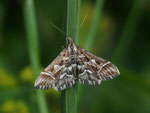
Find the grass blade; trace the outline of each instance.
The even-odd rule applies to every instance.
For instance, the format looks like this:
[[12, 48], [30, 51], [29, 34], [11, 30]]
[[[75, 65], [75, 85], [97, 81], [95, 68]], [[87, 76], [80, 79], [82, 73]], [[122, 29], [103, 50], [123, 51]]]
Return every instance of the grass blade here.
[[92, 47], [94, 42], [95, 37], [94, 37], [96, 33], [96, 29], [97, 29], [100, 17], [100, 15], [101, 15], [104, 2], [104, 0], [97, 0], [94, 13], [93, 16], [92, 22], [88, 33], [86, 38], [86, 42], [84, 48], [89, 51]]
[[[38, 75], [40, 70], [39, 53], [38, 37], [37, 32], [36, 22], [34, 10], [34, 4], [32, 0], [24, 0], [23, 4], [23, 8], [24, 18], [27, 35], [28, 47], [30, 57], [31, 65], [33, 69], [34, 75]], [[44, 93], [41, 91], [37, 91], [36, 93], [40, 113], [48, 113], [48, 111], [45, 98]]]
[[[77, 111], [77, 84], [75, 85], [71, 88], [65, 89], [67, 90], [62, 91], [62, 113], [76, 113]], [[73, 39], [75, 40], [75, 37], [76, 33], [75, 35], [76, 27], [77, 27], [76, 24], [76, 5], [77, 1], [75, 0], [68, 0], [67, 7], [67, 29], [66, 27], [67, 35], [69, 36]]]
[[78, 0], [77, 6], [78, 4], [77, 9], [77, 21], [76, 34], [75, 42], [78, 46], [79, 45], [80, 33], [80, 20], [81, 6], [81, 0]]

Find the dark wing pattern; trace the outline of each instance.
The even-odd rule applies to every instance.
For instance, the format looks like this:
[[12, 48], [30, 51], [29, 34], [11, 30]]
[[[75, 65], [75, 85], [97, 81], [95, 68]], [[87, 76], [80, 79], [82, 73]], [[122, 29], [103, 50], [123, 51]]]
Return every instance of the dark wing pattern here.
[[62, 90], [70, 87], [75, 84], [75, 79], [73, 75], [72, 76], [71, 71], [67, 71], [69, 67], [67, 67], [68, 61], [68, 54], [66, 49], [64, 49], [58, 56], [48, 67], [43, 70], [45, 71], [42, 71], [38, 77], [35, 82], [35, 87], [41, 89], [47, 89], [54, 88], [56, 90]]
[[100, 84], [101, 82], [101, 80], [106, 80], [111, 79], [119, 75], [120, 73], [116, 66], [110, 62], [96, 56], [95, 56], [92, 54], [81, 48], [77, 47], [78, 49], [78, 57], [77, 61], [78, 67], [77, 65], [78, 71], [78, 78], [80, 83], [84, 84], [88, 84], [93, 85]]

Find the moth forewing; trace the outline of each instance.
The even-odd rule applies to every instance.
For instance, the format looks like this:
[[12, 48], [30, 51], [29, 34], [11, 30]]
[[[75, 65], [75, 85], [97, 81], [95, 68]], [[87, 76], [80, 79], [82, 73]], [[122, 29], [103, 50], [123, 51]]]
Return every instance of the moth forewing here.
[[49, 73], [45, 72], [41, 72], [37, 79], [36, 80], [34, 85], [36, 88], [43, 89], [48, 89], [52, 88], [54, 83], [55, 83], [55, 78], [50, 75]]
[[[42, 71], [36, 80], [34, 85], [36, 88], [43, 89], [49, 89], [53, 87], [54, 87], [56, 80], [56, 76], [57, 78], [56, 74], [57, 75], [55, 72], [61, 69], [60, 68], [61, 66], [62, 68], [63, 60], [61, 60], [64, 56], [66, 52], [66, 49], [64, 49], [55, 59], [52, 63], [45, 68], [44, 71]], [[58, 64], [60, 64], [60, 65], [58, 69]]]
[[120, 73], [118, 69], [115, 65], [110, 62], [106, 60], [96, 56], [91, 53], [90, 53], [85, 50], [81, 48], [78, 49], [82, 52], [80, 53], [83, 53], [87, 58], [88, 60], [89, 58], [89, 62], [85, 63], [90, 66], [87, 67], [90, 67], [91, 65], [91, 69], [95, 70], [95, 74], [96, 72], [98, 76], [99, 74], [99, 77], [103, 80], [111, 79], [119, 75]]

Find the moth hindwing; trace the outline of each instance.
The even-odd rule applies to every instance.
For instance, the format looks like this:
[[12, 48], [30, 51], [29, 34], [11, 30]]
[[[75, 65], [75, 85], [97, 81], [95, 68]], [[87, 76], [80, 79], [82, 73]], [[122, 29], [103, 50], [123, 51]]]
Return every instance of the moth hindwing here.
[[78, 82], [82, 84], [86, 84], [93, 85], [100, 84], [102, 80], [106, 80], [111, 79], [119, 75], [120, 73], [118, 69], [115, 65], [110, 62], [96, 56], [90, 53], [74, 44], [74, 42], [70, 39], [72, 38], [68, 38], [68, 44], [67, 46], [49, 66], [42, 71], [38, 77], [35, 82], [35, 87], [41, 89], [48, 89], [53, 88], [56, 90], [60, 91], [73, 86], [77, 80]]

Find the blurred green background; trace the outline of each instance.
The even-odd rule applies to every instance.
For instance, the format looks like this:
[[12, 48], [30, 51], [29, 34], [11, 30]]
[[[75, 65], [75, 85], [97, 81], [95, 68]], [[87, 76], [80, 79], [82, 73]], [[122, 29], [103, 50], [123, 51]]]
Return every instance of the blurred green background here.
[[[83, 86], [78, 109], [78, 113], [150, 113], [150, 59], [150, 37], [150, 13], [150, 0], [104, 0], [103, 8], [99, 20], [92, 48], [90, 52], [98, 56], [106, 59], [114, 63], [119, 68], [121, 75], [112, 80], [102, 82], [100, 86], [89, 86], [87, 85]], [[34, 75], [30, 64], [28, 44], [25, 27], [23, 8], [23, 1], [17, 0], [1, 0], [0, 3], [0, 113], [39, 113], [36, 95], [36, 89], [32, 86], [34, 86], [35, 75]], [[53, 61], [53, 60], [61, 51], [64, 45], [64, 35], [53, 27], [50, 23], [50, 21], [64, 31], [65, 31], [67, 0], [34, 0], [35, 6], [36, 20], [39, 40], [40, 58], [41, 70]], [[81, 22], [87, 13], [87, 17], [83, 25], [80, 30], [80, 47], [84, 48], [88, 31], [89, 31], [96, 2], [95, 0], [82, 0], [81, 11]], [[49, 113], [61, 113], [61, 94], [53, 89], [44, 91], [45, 96]]]

